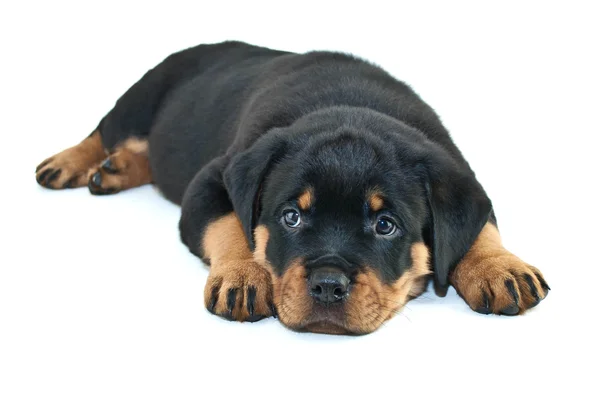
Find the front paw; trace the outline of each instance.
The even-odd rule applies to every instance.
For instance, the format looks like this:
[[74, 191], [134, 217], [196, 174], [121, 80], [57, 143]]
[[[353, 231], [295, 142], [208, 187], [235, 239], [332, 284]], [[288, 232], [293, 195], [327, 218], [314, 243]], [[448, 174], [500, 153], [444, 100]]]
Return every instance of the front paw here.
[[522, 314], [528, 309], [535, 306], [546, 297], [550, 288], [539, 270], [532, 266], [527, 264], [506, 250], [496, 250], [474, 258], [468, 259], [462, 262], [457, 266], [450, 279], [452, 284], [460, 295], [474, 311], [484, 314], [493, 314], [513, 315]]
[[208, 281], [204, 290], [205, 306], [210, 312], [229, 320], [254, 322], [270, 316], [276, 316], [273, 300], [272, 281], [269, 272], [264, 268], [252, 260], [241, 260], [211, 265]]

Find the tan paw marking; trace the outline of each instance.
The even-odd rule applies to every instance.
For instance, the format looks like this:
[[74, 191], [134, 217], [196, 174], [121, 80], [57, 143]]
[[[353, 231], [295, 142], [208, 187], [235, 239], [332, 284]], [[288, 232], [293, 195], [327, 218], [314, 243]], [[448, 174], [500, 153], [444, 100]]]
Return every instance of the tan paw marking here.
[[96, 131], [76, 146], [67, 149], [43, 161], [36, 169], [36, 181], [42, 186], [51, 189], [59, 189], [79, 187], [85, 186], [88, 181], [88, 170], [100, 162], [107, 156], [102, 145], [100, 131]]
[[493, 314], [515, 315], [524, 313], [526, 310], [535, 306], [546, 297], [550, 289], [543, 276], [538, 269], [526, 263], [502, 247], [497, 229], [489, 223], [483, 230], [478, 238], [463, 260], [459, 264], [451, 275], [450, 281], [460, 295], [474, 311], [485, 314]]
[[103, 195], [112, 194], [127, 189], [151, 183], [152, 179], [147, 152], [139, 153], [123, 147], [112, 154], [98, 166], [90, 170], [87, 176], [88, 187], [91, 193], [95, 195]]
[[272, 298], [273, 294], [270, 273], [260, 265], [249, 258], [248, 260], [231, 261], [221, 264], [211, 266], [210, 274], [204, 292], [205, 306], [210, 312], [230, 320], [255, 322], [263, 318], [275, 315]]

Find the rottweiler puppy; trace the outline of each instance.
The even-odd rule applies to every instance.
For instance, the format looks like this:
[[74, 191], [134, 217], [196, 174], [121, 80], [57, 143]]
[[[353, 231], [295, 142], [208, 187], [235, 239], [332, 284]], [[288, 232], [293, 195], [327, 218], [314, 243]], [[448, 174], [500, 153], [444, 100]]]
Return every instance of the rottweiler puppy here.
[[106, 195], [153, 182], [168, 199], [182, 206], [180, 237], [190, 251], [211, 266], [203, 296], [207, 310], [229, 320], [252, 321], [275, 315], [285, 326], [295, 330], [339, 334], [364, 334], [374, 331], [412, 299], [422, 294], [431, 279], [439, 296], [443, 296], [451, 284], [472, 309], [479, 313], [517, 315], [538, 304], [550, 289], [541, 272], [503, 248], [490, 199], [433, 109], [405, 84], [373, 64], [348, 54], [318, 51], [298, 54], [258, 47], [236, 41], [197, 46], [169, 56], [135, 83], [117, 102], [92, 133], [79, 144], [43, 161], [36, 170], [37, 183], [49, 189], [60, 189], [87, 186], [93, 195]]

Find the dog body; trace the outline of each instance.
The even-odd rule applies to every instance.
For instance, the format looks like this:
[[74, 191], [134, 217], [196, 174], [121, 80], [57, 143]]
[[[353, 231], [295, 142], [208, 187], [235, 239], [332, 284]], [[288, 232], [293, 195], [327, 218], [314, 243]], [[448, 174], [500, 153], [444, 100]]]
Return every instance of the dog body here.
[[440, 296], [451, 283], [472, 309], [483, 313], [518, 314], [537, 304], [550, 290], [540, 272], [502, 248], [490, 200], [434, 111], [407, 86], [378, 67], [350, 55], [332, 52], [288, 53], [231, 41], [218, 44], [197, 46], [169, 56], [127, 91], [87, 139], [43, 162], [37, 169], [37, 181], [48, 189], [87, 186], [93, 194], [107, 194], [153, 182], [169, 200], [182, 205], [180, 237], [190, 250], [211, 266], [204, 296], [208, 310], [231, 320], [250, 321], [277, 314], [281, 322], [292, 329], [331, 333], [370, 333], [394, 315], [406, 302], [422, 293], [431, 277]]

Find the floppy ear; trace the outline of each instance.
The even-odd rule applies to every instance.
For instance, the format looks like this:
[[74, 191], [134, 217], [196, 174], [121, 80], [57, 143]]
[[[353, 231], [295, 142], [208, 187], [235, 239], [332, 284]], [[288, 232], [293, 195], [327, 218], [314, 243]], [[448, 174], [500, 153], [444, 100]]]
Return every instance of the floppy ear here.
[[432, 260], [434, 272], [434, 286], [436, 293], [440, 296], [445, 296], [448, 286], [448, 277], [450, 273], [467, 252], [474, 242], [491, 215], [492, 205], [483, 188], [468, 167], [461, 167], [449, 157], [446, 152], [441, 150], [430, 155], [432, 159], [427, 162], [428, 179], [425, 184], [430, 213], [429, 224], [429, 242], [432, 249]]
[[265, 134], [260, 138], [249, 148], [233, 157], [223, 173], [223, 179], [235, 212], [240, 220], [250, 248], [254, 249], [253, 231], [256, 225], [260, 211], [260, 192], [261, 186], [273, 163], [279, 159], [284, 153], [286, 141], [280, 131], [275, 129]]

